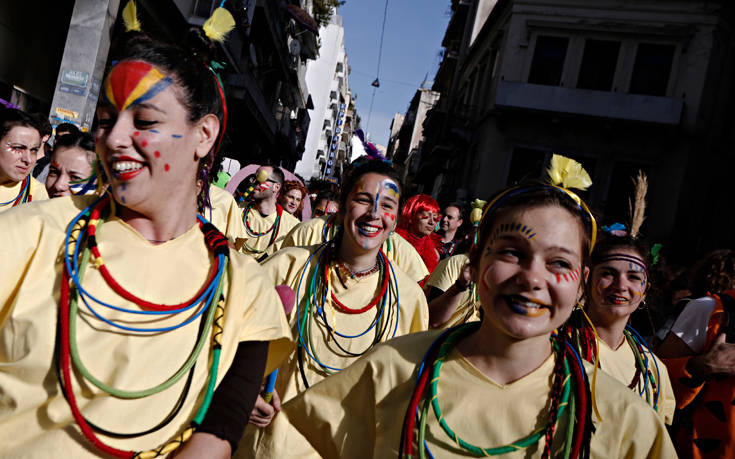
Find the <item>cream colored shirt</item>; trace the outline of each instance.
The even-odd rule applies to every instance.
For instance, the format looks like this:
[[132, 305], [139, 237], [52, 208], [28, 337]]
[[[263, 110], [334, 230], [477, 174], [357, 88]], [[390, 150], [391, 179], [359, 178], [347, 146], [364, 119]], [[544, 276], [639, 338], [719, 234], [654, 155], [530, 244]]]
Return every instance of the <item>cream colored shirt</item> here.
[[[269, 256], [279, 250], [286, 236], [292, 229], [300, 223], [298, 219], [284, 210], [278, 226], [274, 229], [274, 224], [278, 213], [274, 212], [269, 215], [264, 217], [253, 207], [248, 215], [247, 220], [250, 230], [257, 233], [263, 233], [273, 228], [270, 232], [261, 236], [255, 236], [245, 229], [246, 232], [244, 237], [235, 243], [241, 251], [259, 260], [265, 256]], [[247, 208], [241, 210], [241, 219], [243, 219]], [[272, 231], [276, 231], [275, 236]]]
[[[444, 292], [445, 292], [454, 284], [459, 277], [464, 266], [469, 263], [469, 256], [466, 254], [458, 254], [440, 261], [436, 268], [426, 282], [425, 287], [428, 291], [432, 286]], [[480, 303], [474, 299], [475, 292], [475, 288], [469, 288], [461, 293], [459, 303], [452, 315], [447, 321], [437, 328], [444, 329], [468, 322], [480, 320]]]
[[[312, 456], [317, 453], [324, 458], [368, 457], [381, 458], [398, 456], [402, 424], [416, 380], [416, 368], [430, 345], [441, 332], [437, 330], [405, 336], [376, 347], [372, 352], [339, 374], [329, 378], [285, 404], [281, 413], [277, 415], [277, 428], [288, 431], [286, 448], [275, 447], [272, 457], [282, 458]], [[524, 437], [545, 425], [555, 357], [549, 357], [540, 367], [518, 380], [507, 384], [499, 384], [480, 372], [456, 348], [451, 351], [442, 367], [438, 384], [438, 400], [444, 418], [454, 431], [466, 441], [484, 448], [506, 445]], [[608, 375], [599, 373], [597, 383], [597, 402], [603, 421], [594, 421], [596, 430], [591, 439], [591, 458], [675, 458], [676, 454], [663, 422], [641, 399]], [[425, 439], [436, 458], [472, 457], [456, 445], [441, 428], [430, 408]], [[558, 420], [551, 457], [558, 457], [566, 431], [568, 409]], [[544, 444], [543, 439], [534, 446], [501, 456], [515, 458], [540, 457]], [[586, 365], [587, 373], [591, 374], [591, 366]]]
[[[393, 231], [384, 244], [382, 248], [387, 257], [397, 265], [416, 282], [420, 282], [430, 274], [420, 256], [414, 247], [400, 235]], [[295, 226], [283, 241], [283, 247], [308, 246], [324, 243], [324, 228], [327, 221], [330, 217], [324, 216], [310, 219]], [[336, 228], [333, 224], [328, 232], [327, 239], [333, 238], [336, 232]]]
[[[285, 248], [267, 259], [263, 265], [277, 285], [287, 285], [298, 293], [298, 308], [294, 307], [289, 319], [295, 341], [299, 340], [297, 313], [303, 313], [307, 299], [306, 280], [297, 288], [308, 257], [320, 246]], [[394, 298], [391, 305], [392, 317], [389, 327], [390, 332], [383, 340], [391, 339], [396, 318], [397, 326], [395, 337], [426, 330], [428, 326], [428, 311], [424, 294], [415, 282], [394, 265], [400, 301], [397, 305]], [[336, 297], [344, 304], [354, 308], [366, 305], [379, 291], [379, 273], [360, 279], [348, 279], [343, 286], [334, 268], [330, 272], [332, 287]], [[273, 434], [269, 429], [261, 430], [250, 424], [238, 451], [238, 457], [279, 457], [270, 453], [274, 442], [281, 445], [291, 440], [280, 435], [283, 431]], [[334, 341], [325, 341], [324, 327], [315, 326], [312, 331], [313, 347], [321, 362], [336, 368], [347, 368], [358, 358], [347, 355], [336, 347]], [[376, 316], [376, 308], [360, 314], [346, 314], [341, 312], [328, 305], [326, 313], [331, 325], [342, 334], [356, 335], [368, 328]], [[276, 387], [282, 401], [287, 401], [305, 390], [298, 364], [298, 355], [295, 351], [288, 360], [280, 367]], [[343, 348], [354, 353], [362, 353], [368, 351], [376, 334], [372, 331], [363, 336], [350, 339], [338, 338]], [[305, 365], [304, 373], [311, 386], [328, 376], [304, 351], [303, 357]], [[314, 268], [311, 264], [305, 280]]]
[[[46, 458], [99, 457], [98, 453], [82, 437], [59, 387], [54, 364], [54, 357], [64, 236], [70, 220], [94, 200], [95, 196], [80, 196], [33, 202], [0, 215], [0, 251], [5, 256], [0, 271], [0, 457]], [[115, 280], [133, 294], [152, 302], [175, 304], [192, 297], [204, 283], [214, 261], [196, 224], [181, 236], [159, 245], [152, 245], [122, 220], [113, 216], [97, 228], [97, 243], [105, 263]], [[147, 334], [123, 332], [100, 321], [80, 302], [80, 316], [76, 322], [78, 347], [82, 361], [92, 374], [106, 383], [122, 389], [139, 390], [157, 385], [175, 373], [189, 356], [197, 338], [199, 321], [166, 333]], [[226, 303], [221, 357], [216, 383], [221, 381], [233, 360], [238, 343], [242, 341], [270, 341], [268, 370], [274, 368], [293, 349], [288, 326], [279, 298], [267, 273], [249, 257], [232, 251], [223, 292]], [[168, 389], [143, 399], [125, 400], [109, 396], [87, 382], [81, 390], [79, 376], [74, 376], [73, 386], [80, 409], [88, 419], [106, 429], [119, 432], [135, 432], [153, 427], [168, 415], [181, 395], [186, 376]], [[147, 450], [166, 442], [187, 426], [200, 405], [210, 366], [210, 341], [209, 337], [196, 363], [190, 391], [179, 413], [169, 425], [153, 433], [133, 439], [110, 438], [100, 435], [103, 442], [122, 449]], [[131, 309], [140, 309], [134, 304], [122, 299], [110, 289], [91, 262], [82, 281], [83, 287], [104, 302]], [[128, 326], [164, 326], [179, 323], [187, 313], [152, 318], [116, 311], [94, 304], [94, 308], [105, 317], [126, 321]]]
[[246, 238], [246, 232], [244, 224], [242, 220], [242, 211], [238, 206], [232, 195], [228, 192], [214, 185], [210, 185], [210, 198], [212, 209], [205, 209], [203, 216], [210, 221], [234, 244], [237, 238]]
[[[602, 340], [599, 340], [599, 350], [600, 368], [627, 387], [631, 383], [636, 372], [635, 354], [629, 344], [625, 340], [615, 351]], [[672, 425], [676, 403], [673, 390], [666, 367], [656, 356], [646, 350], [645, 355], [649, 358], [649, 367], [655, 379], [657, 368], [660, 381], [660, 391], [657, 412], [666, 424]], [[643, 378], [639, 378], [638, 386], [633, 390], [636, 394], [640, 394], [644, 387]]]
[[[0, 203], [13, 200], [21, 194], [23, 180], [9, 185], [4, 185], [0, 186]], [[30, 184], [30, 190], [31, 202], [34, 202], [44, 200], [48, 200], [49, 198], [46, 188], [42, 183], [31, 177]], [[0, 212], [13, 208], [13, 202], [9, 202], [8, 204], [0, 205]]]

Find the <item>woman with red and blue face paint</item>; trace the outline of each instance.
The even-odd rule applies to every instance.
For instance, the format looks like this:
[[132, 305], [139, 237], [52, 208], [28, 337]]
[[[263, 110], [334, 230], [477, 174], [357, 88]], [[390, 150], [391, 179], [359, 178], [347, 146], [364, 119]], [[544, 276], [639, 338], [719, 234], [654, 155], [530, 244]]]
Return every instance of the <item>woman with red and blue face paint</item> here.
[[107, 181], [107, 191], [100, 196], [69, 196], [27, 205], [0, 216], [0, 252], [14, 261], [0, 267], [0, 435], [0, 457], [164, 457], [184, 445], [177, 456], [200, 457], [203, 446], [210, 457], [228, 457], [238, 441], [264, 376], [292, 347], [280, 300], [266, 272], [253, 259], [229, 249], [227, 238], [202, 215], [208, 200], [206, 173], [222, 133], [225, 108], [218, 81], [203, 55], [152, 40], [138, 32], [129, 32], [115, 48], [97, 114], [96, 151]]

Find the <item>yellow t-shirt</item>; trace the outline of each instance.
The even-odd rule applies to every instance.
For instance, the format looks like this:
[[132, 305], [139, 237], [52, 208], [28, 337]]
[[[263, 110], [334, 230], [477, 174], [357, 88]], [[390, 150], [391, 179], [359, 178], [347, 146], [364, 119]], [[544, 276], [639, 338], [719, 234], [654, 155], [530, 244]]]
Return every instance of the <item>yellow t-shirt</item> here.
[[[23, 181], [22, 181], [11, 184], [0, 186], [0, 203], [12, 201], [4, 205], [0, 205], [0, 212], [13, 208], [13, 202], [18, 195], [21, 193]], [[33, 177], [30, 177], [30, 192], [31, 202], [33, 202], [50, 199], [44, 185]]]
[[[327, 379], [284, 405], [282, 412], [276, 416], [278, 428], [290, 429], [288, 449], [277, 449], [272, 457], [303, 457], [313, 453], [314, 448], [323, 458], [354, 457], [397, 457], [403, 421], [416, 381], [416, 368], [430, 345], [442, 331], [437, 330], [405, 336], [375, 347], [372, 352], [339, 374]], [[545, 425], [554, 363], [553, 355], [533, 372], [510, 384], [498, 384], [479, 371], [456, 348], [451, 351], [442, 367], [438, 387], [438, 399], [444, 419], [454, 431], [467, 442], [483, 447], [493, 447], [509, 444]], [[606, 374], [600, 373], [597, 379], [597, 402], [603, 422], [594, 421], [596, 430], [591, 439], [591, 458], [674, 458], [676, 454], [663, 422], [641, 399]], [[430, 407], [425, 438], [435, 457], [468, 457], [472, 456], [458, 447], [441, 428]], [[558, 457], [570, 411], [566, 410], [558, 421], [551, 457]], [[516, 458], [539, 457], [545, 444], [542, 438], [537, 444], [502, 456]], [[586, 365], [587, 373], [591, 375], [591, 365]], [[302, 436], [297, 436], [293, 431], [294, 427]]]
[[[602, 340], [599, 340], [599, 350], [600, 368], [627, 387], [631, 383], [636, 372], [635, 356], [631, 347], [625, 340], [615, 351]], [[649, 359], [649, 367], [655, 379], [657, 367], [660, 380], [660, 391], [657, 411], [665, 423], [671, 425], [676, 407], [676, 403], [673, 390], [666, 367], [656, 356], [647, 351], [646, 355]], [[643, 378], [639, 378], [638, 386], [634, 389], [635, 393], [640, 394], [644, 387]], [[656, 363], [650, 361], [650, 359], [654, 359]]]
[[[95, 196], [78, 196], [31, 203], [0, 215], [0, 225], [3, 229], [0, 247], [6, 261], [0, 265], [0, 443], [0, 457], [98, 457], [97, 452], [83, 439], [60, 390], [54, 366], [54, 357], [64, 236], [70, 220], [94, 200]], [[213, 261], [200, 230], [196, 224], [184, 234], [163, 244], [152, 245], [127, 224], [114, 216], [98, 227], [96, 237], [99, 249], [112, 276], [131, 293], [152, 302], [174, 304], [192, 297], [206, 280]], [[198, 334], [199, 320], [172, 331], [154, 334], [128, 333], [109, 326], [93, 316], [84, 304], [80, 301], [76, 340], [82, 361], [92, 374], [107, 384], [129, 390], [139, 390], [158, 385], [179, 370], [192, 351]], [[217, 378], [219, 384], [232, 362], [240, 341], [270, 341], [268, 369], [274, 368], [292, 349], [288, 325], [273, 284], [265, 271], [250, 258], [232, 251], [223, 292], [226, 303], [221, 357]], [[135, 432], [153, 427], [169, 414], [182, 393], [186, 376], [166, 390], [142, 399], [126, 400], [109, 396], [87, 382], [81, 391], [78, 377], [72, 376], [78, 406], [86, 418], [104, 428], [115, 432]], [[100, 434], [102, 442], [127, 450], [146, 450], [166, 442], [186, 427], [200, 405], [209, 370], [211, 337], [207, 341], [196, 362], [190, 391], [180, 411], [169, 425], [153, 433], [132, 439], [110, 438]], [[136, 305], [121, 298], [109, 288], [91, 262], [82, 281], [84, 288], [101, 300], [123, 308], [138, 309]], [[94, 308], [105, 317], [129, 321], [124, 325], [150, 327], [178, 324], [187, 313], [152, 318], [111, 310], [93, 303]]]
[[[464, 266], [469, 263], [469, 256], [466, 254], [458, 254], [440, 261], [436, 268], [426, 282], [425, 287], [427, 290], [434, 286], [443, 292], [445, 292], [453, 285], [460, 275]], [[480, 320], [480, 306], [479, 301], [474, 301], [474, 288], [469, 288], [461, 294], [459, 303], [454, 312], [448, 320], [440, 326], [435, 328], [442, 329], [450, 328], [456, 325], [463, 323]]]
[[238, 206], [232, 195], [228, 192], [214, 185], [210, 185], [210, 199], [212, 206], [211, 212], [206, 209], [203, 216], [209, 220], [233, 243], [239, 238], [243, 238], [247, 237], [245, 227], [242, 220], [242, 211]]
[[[388, 238], [382, 248], [387, 257], [396, 264], [415, 281], [419, 282], [428, 276], [429, 272], [420, 256], [414, 247], [401, 236], [394, 232]], [[324, 242], [324, 228], [327, 221], [330, 217], [324, 216], [311, 219], [300, 223], [293, 228], [283, 241], [282, 247], [293, 247], [317, 245]], [[327, 236], [330, 240], [336, 234], [336, 227], [332, 225]]]
[[[277, 285], [287, 285], [298, 292], [298, 305], [289, 316], [295, 342], [299, 339], [297, 313], [305, 309], [307, 298], [306, 280], [298, 287], [301, 274], [308, 258], [320, 246], [285, 248], [267, 259], [263, 265]], [[398, 314], [395, 313], [395, 299], [391, 305], [393, 325], [397, 314], [398, 324], [395, 337], [426, 330], [428, 326], [428, 314], [425, 296], [417, 284], [398, 268], [394, 266], [400, 301]], [[331, 269], [331, 284], [336, 297], [344, 304], [354, 308], [366, 304], [379, 290], [379, 274], [375, 273], [362, 279], [348, 279], [343, 286], [335, 270]], [[282, 445], [292, 440], [277, 433], [273, 436], [270, 427], [264, 430], [249, 425], [237, 453], [238, 457], [280, 457], [271, 453], [274, 444]], [[282, 401], [287, 401], [305, 390], [298, 364], [298, 353], [294, 352], [279, 370], [276, 389]], [[333, 341], [325, 342], [324, 326], [313, 328], [311, 335], [314, 340], [313, 347], [321, 362], [332, 367], [346, 368], [358, 359], [338, 349]], [[349, 335], [356, 335], [367, 329], [376, 317], [377, 308], [361, 314], [345, 314], [327, 306], [326, 317], [338, 332]], [[339, 338], [343, 349], [353, 353], [362, 353], [368, 350], [375, 336], [375, 332], [369, 332], [365, 336], [349, 339]], [[310, 387], [324, 379], [327, 375], [303, 352], [304, 372]], [[314, 264], [303, 278], [307, 279], [314, 268]], [[383, 339], [391, 339], [393, 327], [389, 327], [391, 333]]]
[[[287, 234], [296, 226], [301, 222], [298, 219], [284, 210], [282, 213], [278, 228], [274, 228], [274, 224], [278, 213], [274, 212], [269, 215], [264, 217], [254, 207], [248, 214], [247, 221], [250, 229], [254, 232], [261, 233], [271, 230], [270, 232], [261, 236], [255, 236], [246, 228], [246, 232], [244, 237], [235, 242], [242, 252], [262, 261], [264, 256], [269, 256], [279, 250]], [[242, 220], [247, 207], [240, 212], [240, 217]], [[273, 231], [277, 231], [274, 237]]]

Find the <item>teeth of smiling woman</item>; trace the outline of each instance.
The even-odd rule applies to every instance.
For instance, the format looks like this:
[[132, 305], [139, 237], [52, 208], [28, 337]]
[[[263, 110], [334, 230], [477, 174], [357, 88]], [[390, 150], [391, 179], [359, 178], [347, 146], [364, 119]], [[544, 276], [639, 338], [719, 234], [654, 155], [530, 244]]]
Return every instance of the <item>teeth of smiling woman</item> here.
[[613, 296], [611, 297], [612, 301], [613, 301], [617, 303], [626, 302], [628, 301], [628, 299], [624, 297], [617, 296]]
[[357, 226], [364, 232], [369, 234], [373, 234], [377, 233], [380, 229], [377, 227], [371, 225], [361, 224]]
[[129, 161], [122, 161], [118, 162], [114, 162], [112, 165], [113, 170], [116, 172], [127, 172], [137, 170], [143, 167], [141, 163]]

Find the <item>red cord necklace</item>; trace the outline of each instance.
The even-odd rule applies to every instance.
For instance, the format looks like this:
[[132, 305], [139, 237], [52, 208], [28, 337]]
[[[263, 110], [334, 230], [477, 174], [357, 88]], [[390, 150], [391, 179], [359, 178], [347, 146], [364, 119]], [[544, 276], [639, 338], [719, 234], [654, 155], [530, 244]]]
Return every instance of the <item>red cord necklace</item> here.
[[[382, 285], [381, 284], [381, 289], [377, 296], [375, 296], [369, 304], [361, 308], [352, 308], [347, 306], [340, 302], [334, 294], [334, 292], [331, 292], [331, 299], [340, 311], [347, 314], [359, 314], [367, 311], [372, 308], [382, 299], [386, 292], [389, 282], [389, 276], [387, 270], [387, 260], [381, 248], [378, 254]], [[331, 250], [328, 250], [326, 258], [324, 274], [325, 278], [324, 283], [326, 286], [330, 273], [330, 268], [332, 264], [331, 255]]]

